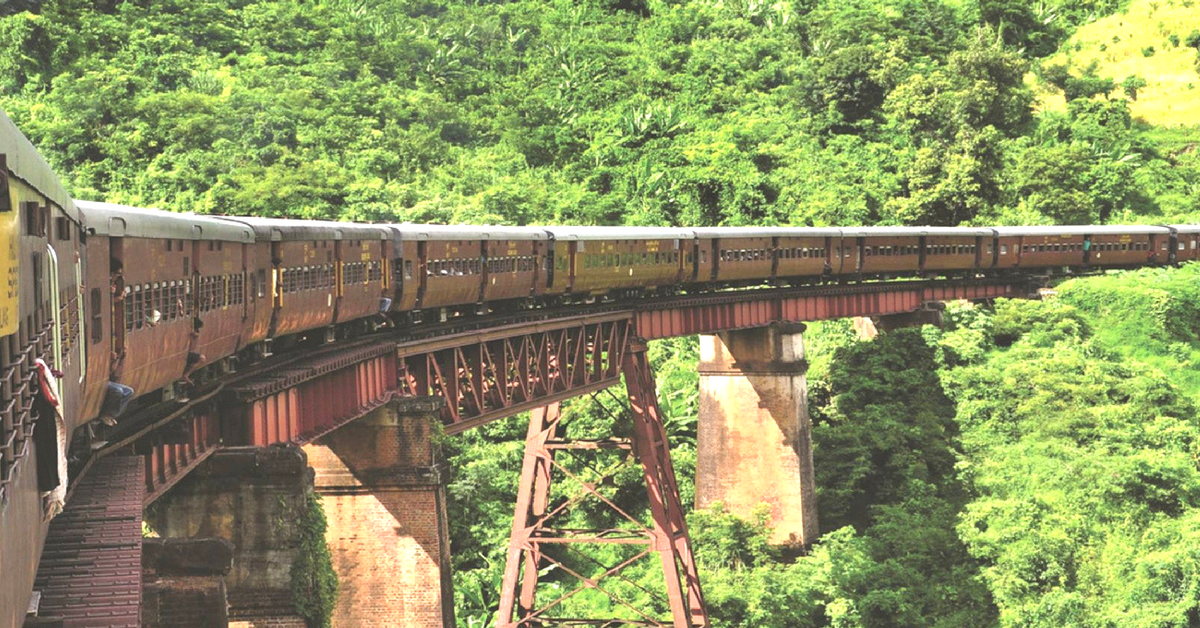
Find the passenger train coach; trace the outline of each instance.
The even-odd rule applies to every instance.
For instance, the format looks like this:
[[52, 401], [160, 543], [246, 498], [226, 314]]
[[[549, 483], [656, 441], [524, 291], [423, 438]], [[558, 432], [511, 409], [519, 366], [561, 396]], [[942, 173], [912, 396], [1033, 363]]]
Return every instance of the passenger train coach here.
[[62, 429], [69, 435], [100, 415], [112, 381], [133, 389], [138, 399], [170, 399], [174, 384], [197, 369], [218, 369], [237, 356], [250, 361], [267, 353], [267, 347], [323, 341], [384, 325], [395, 326], [503, 310], [719, 290], [734, 287], [858, 282], [898, 277], [976, 276], [1009, 273], [1045, 274], [1172, 264], [1198, 259], [1200, 226], [1097, 226], [966, 228], [915, 227], [807, 228], [673, 228], [442, 226], [403, 224], [370, 224], [182, 214], [70, 199], [26, 138], [0, 113], [0, 433], [0, 567], [5, 575], [0, 591], [0, 625], [16, 624], [25, 607], [45, 532], [43, 495], [48, 485], [36, 458], [57, 453], [36, 445], [37, 358], [58, 372]]

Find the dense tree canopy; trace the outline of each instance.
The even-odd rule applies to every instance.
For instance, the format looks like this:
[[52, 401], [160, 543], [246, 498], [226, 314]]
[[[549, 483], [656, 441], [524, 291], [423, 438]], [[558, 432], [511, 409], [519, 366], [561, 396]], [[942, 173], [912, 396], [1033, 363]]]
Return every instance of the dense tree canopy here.
[[[321, 2], [225, 0], [146, 2], [46, 0], [28, 5], [6, 3], [0, 26], [0, 104], [42, 149], [80, 197], [207, 212], [430, 221], [680, 224], [956, 224], [964, 221], [1045, 222], [1195, 211], [1178, 196], [1195, 176], [1195, 163], [1159, 153], [1126, 121], [1097, 138], [1089, 132], [1096, 112], [1073, 109], [1067, 120], [1037, 120], [1026, 75], [1079, 24], [1116, 8], [1113, 0], [1060, 0], [1042, 3], [942, 0], [779, 1], [583, 0], [464, 3], [447, 0], [326, 0]], [[1092, 105], [1129, 117], [1125, 100], [1103, 101], [1115, 84], [1107, 77], [1107, 91], [1078, 92], [1086, 81], [1059, 68], [1034, 73], [1073, 96], [1102, 93]], [[1088, 151], [1088, 166], [1057, 173], [1053, 182], [1021, 168], [1029, 151], [1041, 162]]]

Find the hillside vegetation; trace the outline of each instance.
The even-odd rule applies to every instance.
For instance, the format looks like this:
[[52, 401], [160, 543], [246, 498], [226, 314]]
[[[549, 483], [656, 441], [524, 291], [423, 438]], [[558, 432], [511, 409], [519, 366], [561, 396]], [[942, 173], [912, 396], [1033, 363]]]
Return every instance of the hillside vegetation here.
[[[1192, 0], [1133, 0], [1124, 11], [1082, 26], [1049, 61], [1066, 64], [1076, 76], [1091, 72], [1099, 76], [1113, 78], [1119, 87], [1133, 76], [1146, 84], [1131, 94], [1114, 94], [1130, 99], [1130, 112], [1136, 120], [1159, 127], [1197, 127], [1200, 123], [1200, 81], [1197, 69], [1200, 65], [1200, 4]], [[1066, 108], [1060, 92], [1046, 93], [1048, 106], [1062, 110]], [[1200, 140], [1200, 133], [1193, 130], [1190, 136], [1193, 142]]]
[[531, 0], [469, 3], [444, 0], [194, 0], [132, 1], [46, 0], [0, 6], [0, 105], [35, 142], [79, 197], [202, 212], [456, 222], [724, 225], [1043, 223], [1185, 219], [1199, 214], [1196, 158], [1161, 149], [1155, 136], [1135, 127], [1127, 99], [1104, 99], [1093, 83], [1072, 84], [1071, 104], [1059, 113], [1035, 116], [1034, 95], [1025, 82], [1078, 26], [1120, 8], [1117, 0], [1053, 0], [1036, 4], [1011, 0]]
[[[1190, 0], [534, 0], [455, 2], [447, 0], [20, 0], [0, 4], [0, 105], [45, 154], [77, 197], [212, 213], [432, 222], [684, 225], [1021, 224], [1200, 221], [1200, 164], [1191, 83], [1200, 83], [1189, 28], [1198, 15]], [[1200, 270], [1193, 266], [1070, 280], [1048, 301], [950, 306], [945, 329], [904, 330], [861, 341], [844, 321], [812, 325], [806, 333], [822, 538], [804, 557], [787, 556], [769, 546], [765, 519], [712, 510], [690, 513], [691, 530], [715, 627], [728, 628], [1192, 628], [1200, 624]], [[519, 417], [447, 439], [457, 623], [463, 628], [493, 626], [525, 430]], [[696, 455], [698, 343], [683, 337], [650, 348], [684, 500], [693, 502]], [[572, 437], [629, 433], [620, 392], [574, 401], [566, 410]], [[634, 607], [662, 612], [657, 569], [651, 564], [612, 586]], [[648, 522], [640, 471], [627, 467], [597, 490]], [[591, 589], [563, 603], [564, 616], [618, 616], [630, 613]], [[562, 527], [603, 528], [627, 523], [595, 507], [579, 506]], [[563, 558], [571, 569], [589, 574], [626, 556], [617, 548]], [[618, 459], [598, 461], [559, 460], [580, 476]], [[560, 568], [546, 568], [548, 596], [571, 581]], [[568, 487], [555, 483], [551, 498], [564, 499]]]

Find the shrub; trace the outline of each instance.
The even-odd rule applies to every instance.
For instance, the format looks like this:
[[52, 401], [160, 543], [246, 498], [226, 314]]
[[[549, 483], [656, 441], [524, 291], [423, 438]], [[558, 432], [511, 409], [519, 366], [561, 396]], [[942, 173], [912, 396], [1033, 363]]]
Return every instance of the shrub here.
[[1187, 46], [1200, 50], [1200, 29], [1195, 29], [1186, 37], [1184, 41]]

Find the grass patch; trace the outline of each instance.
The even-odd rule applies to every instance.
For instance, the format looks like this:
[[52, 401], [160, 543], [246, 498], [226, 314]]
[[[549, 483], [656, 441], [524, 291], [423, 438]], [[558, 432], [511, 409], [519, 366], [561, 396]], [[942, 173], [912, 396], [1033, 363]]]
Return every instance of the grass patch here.
[[[1196, 121], [1200, 119], [1200, 75], [1197, 71], [1197, 50], [1186, 45], [1187, 35], [1200, 28], [1200, 3], [1182, 0], [1133, 0], [1124, 11], [1080, 27], [1055, 56], [1047, 60], [1048, 64], [1066, 63], [1074, 75], [1080, 75], [1092, 64], [1096, 65], [1098, 75], [1112, 78], [1119, 84], [1133, 74], [1146, 80], [1146, 86], [1138, 90], [1137, 99], [1131, 102], [1131, 110], [1135, 118], [1152, 125], [1196, 130]], [[1052, 87], [1038, 86], [1042, 110], [1064, 110], [1066, 105], [1062, 93]], [[1112, 98], [1127, 98], [1119, 89], [1113, 92]], [[1153, 47], [1153, 54], [1146, 54]]]
[[1107, 348], [1126, 357], [1151, 366], [1163, 372], [1192, 399], [1200, 401], [1200, 264], [1190, 263], [1178, 268], [1151, 268], [1067, 281], [1059, 287], [1059, 299], [1087, 314], [1093, 323], [1095, 334]]

